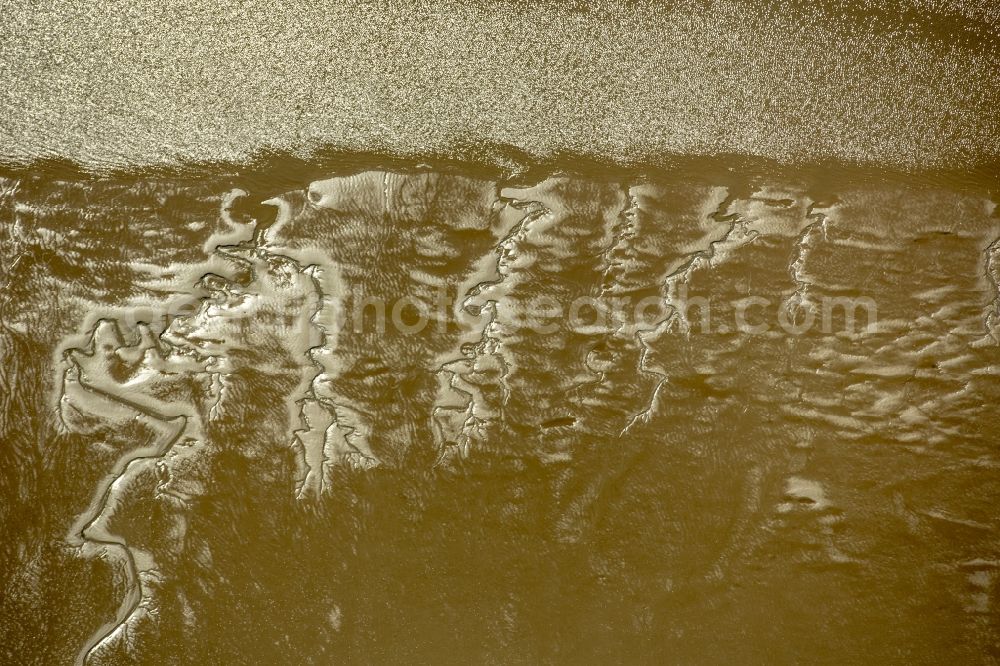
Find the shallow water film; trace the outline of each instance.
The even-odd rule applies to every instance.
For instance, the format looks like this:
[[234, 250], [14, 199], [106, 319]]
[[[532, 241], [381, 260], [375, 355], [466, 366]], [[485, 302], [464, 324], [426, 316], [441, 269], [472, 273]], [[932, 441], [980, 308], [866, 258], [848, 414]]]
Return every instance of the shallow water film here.
[[69, 2], [12, 10], [0, 52], [5, 81], [0, 168], [0, 663], [123, 666], [143, 664], [988, 664], [1000, 662], [1000, 203], [997, 11], [990, 3], [693, 3], [577, 6], [447, 4], [333, 9], [306, 2], [257, 20], [243, 9], [135, 4], [120, 14], [101, 1], [89, 13]]

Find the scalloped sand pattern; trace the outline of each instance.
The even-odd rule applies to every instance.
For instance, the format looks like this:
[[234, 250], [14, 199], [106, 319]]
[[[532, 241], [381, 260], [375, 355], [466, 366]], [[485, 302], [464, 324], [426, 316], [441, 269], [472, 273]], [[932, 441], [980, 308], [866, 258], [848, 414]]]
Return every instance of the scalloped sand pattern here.
[[233, 8], [205, 2], [112, 4], [59, 1], [8, 9], [0, 58], [0, 436], [0, 662], [14, 664], [314, 664], [993, 663], [1000, 658], [1000, 210], [997, 150], [1000, 13], [991, 1], [745, 2], [668, 3], [291, 3]]

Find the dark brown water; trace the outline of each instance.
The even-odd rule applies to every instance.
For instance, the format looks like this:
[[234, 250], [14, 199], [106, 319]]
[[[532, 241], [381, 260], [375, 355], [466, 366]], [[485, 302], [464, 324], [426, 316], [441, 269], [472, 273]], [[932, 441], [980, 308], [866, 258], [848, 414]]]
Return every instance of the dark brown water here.
[[1000, 659], [1000, 446], [1000, 181], [1000, 17], [995, 0], [574, 2], [264, 3], [43, 1], [4, 7], [0, 60], [0, 664], [436, 664], [997, 663]]
[[1000, 392], [996, 261], [1000, 225], [990, 181], [974, 175], [898, 176], [846, 169], [731, 169], [701, 161], [643, 173], [581, 164], [504, 176], [471, 166], [328, 168], [318, 177], [286, 163], [274, 169], [98, 177], [41, 171], [13, 172], [2, 181], [3, 256], [3, 648], [10, 663], [447, 663], [988, 662], [999, 657], [996, 403]]

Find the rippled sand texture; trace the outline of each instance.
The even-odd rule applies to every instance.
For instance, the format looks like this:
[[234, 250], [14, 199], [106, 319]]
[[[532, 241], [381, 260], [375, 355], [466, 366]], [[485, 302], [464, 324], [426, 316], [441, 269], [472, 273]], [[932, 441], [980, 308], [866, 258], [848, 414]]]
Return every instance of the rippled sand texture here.
[[240, 2], [132, 0], [126, 9], [109, 1], [44, 0], [9, 4], [0, 45], [1, 142], [5, 158], [28, 161], [48, 155], [97, 166], [151, 165], [190, 160], [242, 160], [269, 148], [307, 153], [318, 146], [384, 154], [489, 159], [500, 145], [543, 159], [569, 152], [638, 163], [676, 155], [747, 155], [800, 163], [829, 159], [912, 168], [980, 165], [1000, 161], [1000, 43], [1000, 15], [995, 0], [715, 0], [544, 2], [445, 0], [434, 2], [321, 2], [302, 0]]
[[997, 204], [978, 189], [941, 182], [850, 177], [807, 182], [784, 176], [689, 169], [612, 179], [562, 172], [516, 181], [426, 168], [345, 171], [282, 191], [233, 175], [60, 179], [37, 172], [0, 180], [3, 247], [2, 356], [1, 654], [11, 663], [607, 663], [985, 662], [999, 658], [1000, 486], [996, 408], [1000, 390]]

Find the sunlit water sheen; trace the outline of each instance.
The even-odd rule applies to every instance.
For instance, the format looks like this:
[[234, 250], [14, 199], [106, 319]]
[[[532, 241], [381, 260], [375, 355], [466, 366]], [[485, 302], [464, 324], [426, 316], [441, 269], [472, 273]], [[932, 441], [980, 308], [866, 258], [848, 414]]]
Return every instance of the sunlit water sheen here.
[[[498, 178], [471, 167], [331, 170], [317, 177], [216, 172], [104, 179], [23, 171], [2, 180], [5, 496], [2, 623], [14, 661], [88, 664], [350, 662], [619, 662], [981, 661], [997, 654], [998, 434], [997, 208], [986, 183], [969, 176], [904, 179], [839, 170], [746, 171], [690, 166], [643, 175], [568, 163], [548, 173]], [[350, 316], [364, 305], [386, 307], [387, 322]], [[640, 317], [620, 301], [662, 303]], [[851, 322], [844, 302], [866, 304]]]

